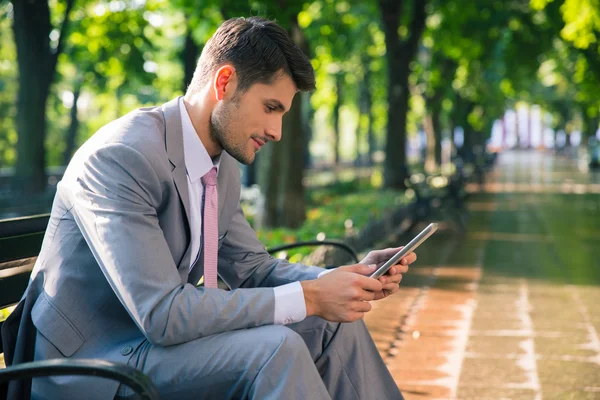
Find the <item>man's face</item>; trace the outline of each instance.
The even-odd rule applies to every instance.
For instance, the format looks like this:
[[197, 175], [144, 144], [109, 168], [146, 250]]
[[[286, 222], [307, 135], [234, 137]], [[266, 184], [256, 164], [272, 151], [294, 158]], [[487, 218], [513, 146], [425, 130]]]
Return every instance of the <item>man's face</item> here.
[[219, 101], [212, 112], [210, 120], [210, 134], [212, 139], [237, 160], [245, 165], [254, 162], [256, 152], [269, 141], [279, 141], [281, 137], [282, 122], [283, 114], [289, 110], [297, 88], [289, 75], [281, 75], [270, 84], [256, 83], [243, 93], [236, 93], [231, 99]]

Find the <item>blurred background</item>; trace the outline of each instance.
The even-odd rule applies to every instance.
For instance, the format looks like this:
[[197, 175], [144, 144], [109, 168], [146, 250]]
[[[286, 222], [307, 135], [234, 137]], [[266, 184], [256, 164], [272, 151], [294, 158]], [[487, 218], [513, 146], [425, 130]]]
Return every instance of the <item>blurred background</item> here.
[[202, 47], [223, 20], [235, 16], [258, 15], [277, 20], [311, 58], [317, 75], [317, 91], [299, 96], [284, 128], [284, 141], [261, 152], [255, 165], [243, 169], [243, 185], [260, 189], [260, 225], [299, 228], [307, 217], [306, 190], [345, 182], [352, 187], [360, 177], [366, 188], [404, 190], [406, 178], [414, 171], [452, 173], [457, 154], [467, 165], [485, 153], [510, 148], [549, 149], [574, 153], [589, 163], [597, 159], [600, 58], [598, 51], [600, 13], [597, 0], [423, 1], [265, 1], [61, 0], [5, 1], [0, 1], [0, 219], [48, 212], [56, 184], [74, 151], [101, 126], [140, 106], [158, 105], [184, 93], [191, 78]]
[[[408, 241], [418, 226], [433, 220], [442, 222], [441, 232], [421, 248], [418, 266], [403, 282], [401, 294], [368, 314], [367, 322], [380, 349], [407, 398], [521, 398], [600, 399], [600, 312], [596, 304], [600, 294], [600, 145], [600, 0], [313, 0], [109, 0], [0, 0], [0, 220], [48, 213], [61, 175], [76, 149], [101, 126], [139, 107], [161, 104], [185, 92], [204, 44], [226, 18], [257, 15], [276, 20], [309, 56], [316, 71], [317, 91], [297, 95], [284, 123], [282, 142], [265, 146], [252, 166], [240, 166], [243, 184], [242, 197], [245, 214], [267, 247], [305, 240], [343, 239], [361, 253], [375, 246], [394, 246]], [[313, 248], [279, 254], [297, 261], [312, 253]]]

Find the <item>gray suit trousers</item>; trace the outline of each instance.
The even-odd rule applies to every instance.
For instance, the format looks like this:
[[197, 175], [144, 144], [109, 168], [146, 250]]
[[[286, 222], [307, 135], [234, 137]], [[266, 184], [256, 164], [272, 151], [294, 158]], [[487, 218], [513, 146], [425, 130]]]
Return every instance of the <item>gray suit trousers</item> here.
[[[134, 352], [129, 363], [148, 375], [158, 388], [163, 399], [255, 399], [318, 400], [322, 399], [363, 400], [404, 399], [380, 356], [362, 319], [353, 323], [332, 323], [317, 317], [309, 317], [305, 321], [286, 326], [271, 325], [223, 333], [197, 339], [183, 344], [166, 347], [157, 347], [145, 342]], [[116, 399], [129, 398], [132, 393], [128, 388], [121, 386]]]

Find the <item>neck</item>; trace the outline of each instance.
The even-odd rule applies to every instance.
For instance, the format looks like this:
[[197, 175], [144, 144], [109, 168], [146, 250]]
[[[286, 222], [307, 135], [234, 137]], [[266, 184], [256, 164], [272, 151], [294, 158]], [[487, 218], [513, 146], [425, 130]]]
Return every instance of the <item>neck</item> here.
[[213, 159], [221, 154], [222, 150], [221, 146], [210, 137], [210, 121], [211, 115], [214, 105], [209, 99], [209, 96], [205, 89], [202, 90], [193, 94], [187, 93], [183, 98], [184, 104], [196, 133], [212, 159]]

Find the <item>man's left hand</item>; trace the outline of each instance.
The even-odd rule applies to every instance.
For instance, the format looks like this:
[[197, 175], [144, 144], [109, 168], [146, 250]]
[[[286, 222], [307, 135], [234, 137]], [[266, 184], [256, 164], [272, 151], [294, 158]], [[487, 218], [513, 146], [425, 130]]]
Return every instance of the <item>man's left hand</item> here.
[[[412, 252], [401, 259], [382, 276], [378, 280], [382, 283], [383, 287], [382, 291], [375, 293], [375, 300], [379, 300], [391, 295], [399, 290], [399, 284], [402, 279], [402, 274], [406, 273], [410, 267], [407, 267], [417, 259], [416, 253]], [[402, 247], [397, 248], [389, 248], [381, 250], [376, 250], [369, 252], [365, 258], [359, 263], [368, 265], [372, 264], [376, 264], [378, 269], [382, 265], [401, 249]]]

